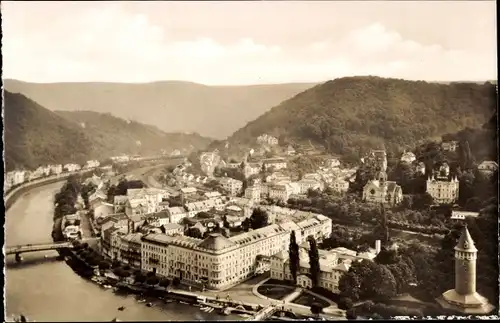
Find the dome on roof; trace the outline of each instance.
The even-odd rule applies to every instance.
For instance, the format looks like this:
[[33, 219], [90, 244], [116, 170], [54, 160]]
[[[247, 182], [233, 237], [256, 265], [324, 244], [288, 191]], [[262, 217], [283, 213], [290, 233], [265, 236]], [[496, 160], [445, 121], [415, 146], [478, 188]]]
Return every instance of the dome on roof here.
[[212, 233], [198, 245], [201, 248], [207, 249], [209, 250], [218, 251], [226, 249], [235, 246], [236, 244], [230, 240], [218, 233]]

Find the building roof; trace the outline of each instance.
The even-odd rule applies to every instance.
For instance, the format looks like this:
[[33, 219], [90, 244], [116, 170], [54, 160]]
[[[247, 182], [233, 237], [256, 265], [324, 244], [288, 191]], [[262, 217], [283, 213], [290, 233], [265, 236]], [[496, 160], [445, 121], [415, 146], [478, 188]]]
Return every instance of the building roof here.
[[124, 240], [126, 241], [140, 244], [141, 242], [142, 233], [132, 233], [122, 236], [122, 240]]
[[452, 214], [451, 219], [464, 219], [467, 217], [476, 217], [480, 214], [477, 212], [464, 211], [456, 210], [452, 210]]
[[287, 252], [283, 250], [284, 251], [281, 251], [271, 256], [277, 258], [281, 260], [284, 260], [285, 261], [289, 259], [289, 255], [288, 252]]
[[216, 251], [221, 251], [236, 246], [236, 244], [232, 241], [226, 238], [220, 234], [218, 233], [211, 233], [208, 237], [201, 242], [199, 243], [198, 247], [209, 250]]
[[398, 187], [397, 183], [393, 181], [387, 181], [387, 191], [388, 193], [392, 193], [396, 191]]
[[490, 167], [498, 169], [498, 164], [494, 161], [490, 161], [486, 160], [482, 162], [481, 162], [478, 167], [481, 169], [482, 168], [486, 167]]
[[167, 231], [170, 230], [183, 230], [183, 226], [179, 224], [175, 223], [167, 223], [169, 224], [165, 224], [164, 227]]
[[300, 230], [300, 227], [293, 221], [287, 221], [279, 224], [284, 230], [289, 231], [293, 231], [291, 230], [297, 231], [295, 230]]
[[234, 205], [230, 205], [226, 207], [226, 211], [227, 210], [238, 212], [242, 211], [242, 209], [238, 206]]
[[217, 197], [221, 196], [221, 193], [216, 191], [211, 191], [213, 192], [205, 192], [204, 195], [209, 198]]
[[237, 235], [230, 238], [229, 239], [239, 245], [244, 245], [258, 241], [265, 238], [271, 237], [271, 236], [287, 232], [287, 231], [277, 224], [273, 224], [262, 228]]
[[185, 194], [191, 193], [195, 193], [197, 190], [196, 188], [192, 187], [187, 187], [185, 188], [181, 188], [181, 192]]
[[182, 235], [173, 236], [160, 233], [152, 233], [142, 237], [142, 241], [147, 241], [154, 242], [162, 244], [169, 244], [178, 246], [186, 248], [192, 249], [196, 248], [198, 244], [203, 240]]
[[159, 218], [165, 219], [170, 217], [169, 213], [165, 210], [157, 212], [156, 212], [145, 214], [145, 217], [150, 218], [154, 217]]
[[186, 209], [185, 211], [184, 207], [170, 207], [167, 209], [170, 214], [172, 215], [176, 215], [186, 213]]
[[229, 177], [222, 177], [224, 178], [220, 178], [219, 181], [221, 184], [223, 183], [230, 184], [228, 183], [238, 184], [238, 183], [242, 184], [243, 182], [239, 180], [234, 179]]
[[115, 204], [125, 204], [128, 200], [128, 196], [124, 195], [117, 195], [116, 197], [115, 195], [113, 199], [114, 203]]
[[462, 251], [466, 251], [473, 252], [477, 251], [473, 240], [468, 230], [467, 226], [464, 226], [462, 233], [455, 248], [455, 250]]

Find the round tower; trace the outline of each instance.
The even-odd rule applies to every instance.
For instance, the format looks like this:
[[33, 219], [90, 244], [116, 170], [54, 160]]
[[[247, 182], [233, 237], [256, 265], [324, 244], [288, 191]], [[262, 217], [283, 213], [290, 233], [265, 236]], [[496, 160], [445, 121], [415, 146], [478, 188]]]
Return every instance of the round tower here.
[[467, 314], [486, 314], [491, 312], [494, 308], [485, 297], [476, 292], [476, 268], [477, 250], [470, 234], [466, 225], [455, 248], [455, 288], [445, 292], [436, 300], [442, 307]]
[[476, 293], [476, 268], [477, 250], [466, 226], [465, 226], [462, 234], [455, 248], [455, 289], [458, 294], [463, 295], [468, 295]]

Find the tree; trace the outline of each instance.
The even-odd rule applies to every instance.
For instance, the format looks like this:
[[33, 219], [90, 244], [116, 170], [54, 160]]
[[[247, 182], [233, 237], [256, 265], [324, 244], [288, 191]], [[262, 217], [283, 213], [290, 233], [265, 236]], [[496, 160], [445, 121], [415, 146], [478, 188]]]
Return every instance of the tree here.
[[379, 264], [387, 265], [396, 263], [399, 260], [398, 257], [397, 251], [392, 249], [388, 249], [387, 247], [383, 247], [377, 256], [376, 255], [375, 261]]
[[397, 286], [396, 281], [393, 275], [389, 269], [384, 265], [380, 265], [376, 264], [373, 268], [369, 276], [365, 277], [366, 294], [367, 298], [389, 298], [395, 296], [397, 291]]
[[383, 231], [383, 238], [382, 243], [386, 244], [389, 243], [389, 229], [388, 225], [387, 216], [384, 205], [382, 204], [381, 203], [380, 208], [381, 224]]
[[320, 273], [319, 254], [319, 253], [316, 241], [313, 236], [310, 236], [306, 239], [309, 243], [309, 258], [310, 270], [312, 285], [313, 288], [319, 286]]
[[295, 231], [292, 231], [291, 234], [290, 238], [289, 251], [289, 261], [290, 271], [292, 275], [294, 283], [297, 284], [297, 272], [300, 266], [299, 261], [300, 263], [299, 254], [299, 247], [297, 243], [296, 238]]
[[413, 207], [418, 210], [424, 210], [429, 209], [429, 207], [433, 204], [433, 200], [432, 196], [428, 193], [427, 192], [422, 194], [417, 194], [413, 196]]
[[147, 277], [143, 274], [139, 272], [140, 273], [136, 273], [135, 276], [134, 281], [137, 283], [143, 283], [145, 282]]
[[155, 276], [151, 276], [146, 279], [146, 284], [151, 286], [155, 286], [156, 285], [160, 282], [158, 278]]
[[201, 239], [203, 238], [203, 234], [199, 228], [195, 227], [191, 227], [186, 230], [185, 235], [191, 237]]
[[170, 280], [165, 278], [164, 278], [160, 280], [159, 285], [159, 286], [164, 287], [168, 287], [170, 284]]
[[387, 267], [393, 275], [396, 283], [396, 288], [397, 294], [401, 294], [406, 292], [411, 284], [416, 282], [416, 278], [414, 273], [406, 261], [400, 261], [400, 262], [389, 265]]
[[323, 310], [322, 306], [318, 303], [313, 303], [310, 308], [312, 314], [319, 315]]
[[468, 199], [465, 205], [465, 209], [468, 211], [478, 212], [480, 210], [481, 206], [481, 200], [477, 197], [472, 197]]
[[242, 225], [241, 225], [243, 230], [247, 232], [248, 232], [251, 226], [251, 222], [250, 218], [246, 218], [242, 221]]
[[355, 320], [357, 319], [356, 308], [352, 308], [346, 311], [346, 318], [349, 320]]
[[107, 261], [101, 261], [99, 264], [99, 269], [104, 270], [110, 269], [111, 268], [111, 264]]
[[345, 296], [343, 297], [349, 298], [355, 301], [359, 300], [361, 293], [361, 277], [354, 272], [350, 271], [342, 275], [339, 281], [339, 287], [340, 295]]
[[229, 221], [228, 223], [227, 217], [225, 214], [223, 217], [223, 227], [225, 228], [229, 228], [230, 226]]
[[250, 227], [255, 230], [267, 226], [269, 223], [269, 218], [268, 214], [264, 209], [260, 208], [255, 208], [257, 209], [254, 209], [250, 218]]
[[346, 297], [343, 297], [339, 299], [338, 304], [338, 308], [342, 309], [343, 310], [348, 310], [352, 308], [353, 306], [353, 302], [350, 298]]
[[162, 224], [160, 227], [160, 229], [163, 235], [164, 234], [166, 233], [166, 229], [164, 225]]
[[473, 167], [474, 159], [473, 161], [473, 156], [470, 149], [469, 143], [466, 139], [465, 141], [459, 143], [459, 160], [461, 169], [464, 170], [470, 169]]

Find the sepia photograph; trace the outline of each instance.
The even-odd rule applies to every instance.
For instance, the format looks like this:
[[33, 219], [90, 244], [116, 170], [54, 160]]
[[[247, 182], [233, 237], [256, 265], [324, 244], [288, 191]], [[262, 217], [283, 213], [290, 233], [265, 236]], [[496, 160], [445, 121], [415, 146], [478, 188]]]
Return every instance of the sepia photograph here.
[[498, 113], [496, 1], [185, 1], [1, 1], [4, 239], [4, 322], [306, 321], [430, 319], [499, 319]]

